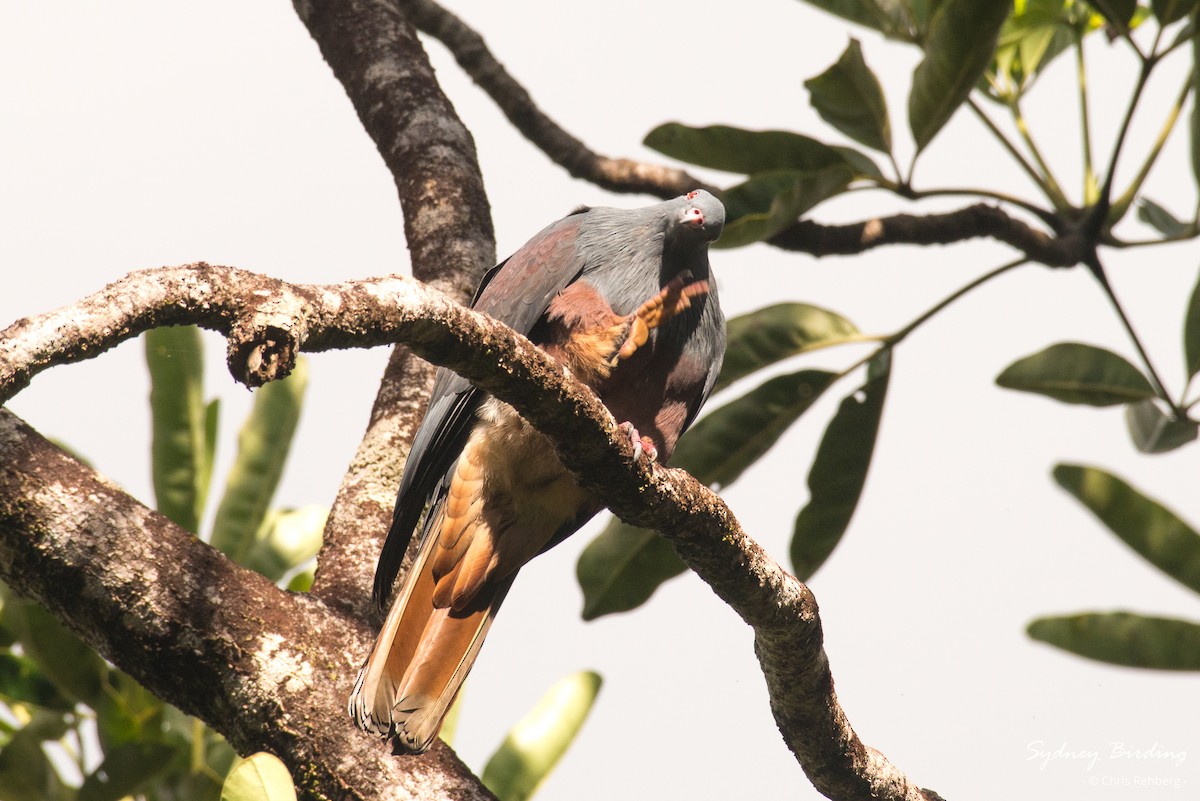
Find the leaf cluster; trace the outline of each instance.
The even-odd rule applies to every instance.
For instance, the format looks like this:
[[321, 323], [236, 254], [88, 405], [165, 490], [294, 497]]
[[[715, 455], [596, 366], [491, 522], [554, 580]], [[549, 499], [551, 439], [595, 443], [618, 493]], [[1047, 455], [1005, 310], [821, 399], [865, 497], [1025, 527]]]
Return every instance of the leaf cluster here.
[[[972, 195], [1034, 214], [1057, 238], [1074, 242], [1075, 258], [1093, 274], [1130, 336], [1139, 364], [1102, 347], [1074, 342], [1057, 343], [1013, 363], [996, 378], [1000, 386], [1044, 395], [1069, 404], [1124, 407], [1126, 429], [1138, 451], [1154, 455], [1186, 446], [1198, 437], [1188, 389], [1200, 368], [1200, 285], [1193, 291], [1183, 324], [1184, 391], [1170, 395], [1106, 277], [1100, 251], [1191, 239], [1200, 234], [1199, 216], [1184, 221], [1140, 192], [1200, 75], [1200, 38], [1196, 34], [1200, 3], [1192, 0], [1015, 0], [807, 0], [810, 4], [922, 53], [913, 73], [905, 105], [912, 156], [906, 166], [900, 164], [888, 100], [858, 40], [852, 39], [835, 64], [803, 83], [813, 109], [833, 130], [887, 160], [884, 170], [866, 151], [789, 130], [754, 131], [723, 124], [691, 126], [671, 121], [650, 131], [644, 144], [672, 158], [745, 177], [723, 191], [729, 217], [722, 247], [774, 241], [822, 203], [848, 192], [875, 188], [913, 201], [940, 195]], [[730, 486], [834, 383], [865, 362], [871, 366], [863, 385], [845, 397], [827, 427], [808, 476], [809, 501], [796, 517], [790, 547], [793, 569], [801, 579], [811, 576], [845, 533], [866, 479], [895, 349], [915, 329], [966, 294], [1008, 270], [1037, 260], [1028, 254], [977, 278], [879, 342], [876, 352], [846, 368], [778, 371], [747, 393], [713, 409], [681, 442], [673, 462], [714, 487]], [[584, 550], [577, 567], [586, 619], [637, 607], [684, 567], [667, 544], [651, 533], [614, 521]], [[838, 313], [797, 303], [780, 303], [731, 321], [729, 351], [719, 390], [810, 349], [867, 340]], [[912, 183], [918, 160], [957, 111], [968, 108], [1038, 189], [1042, 200], [1015, 198], [983, 187], [918, 189]], [[1021, 103], [1049, 68], [1073, 53], [1078, 96], [1059, 105], [1077, 105], [1085, 181], [1073, 201], [1037, 146]], [[1094, 160], [1084, 42], [1102, 31], [1112, 47], [1128, 47], [1139, 57], [1139, 77], [1106, 161]], [[1120, 155], [1130, 152], [1129, 124], [1159, 62], [1189, 48], [1193, 63], [1188, 79], [1130, 184], [1118, 192], [1114, 179]], [[1106, 639], [1119, 652], [1133, 639], [1148, 644], [1147, 630], [1180, 636], [1178, 624], [1152, 624], [1125, 617], [1102, 624], [1091, 618], [1066, 631], [1040, 621], [1030, 628], [1034, 636], [1095, 657]], [[1138, 219], [1159, 235], [1141, 243], [1120, 238], [1113, 229], [1135, 205]], [[1200, 104], [1193, 103], [1191, 134], [1194, 174], [1200, 187]], [[1150, 515], [1141, 515], [1123, 536], [1155, 539]], [[1170, 658], [1124, 656], [1121, 663], [1169, 667]], [[1010, 117], [1010, 133], [992, 118], [989, 106]], [[1131, 489], [1120, 496], [1133, 506], [1143, 503]]]

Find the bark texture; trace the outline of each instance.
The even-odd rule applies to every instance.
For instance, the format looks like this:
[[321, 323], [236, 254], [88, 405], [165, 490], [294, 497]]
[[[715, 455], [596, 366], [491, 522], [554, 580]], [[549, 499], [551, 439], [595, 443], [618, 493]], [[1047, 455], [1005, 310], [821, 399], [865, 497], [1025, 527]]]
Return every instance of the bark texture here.
[[[755, 631], [755, 646], [781, 733], [818, 789], [838, 799], [931, 799], [883, 756], [860, 742], [838, 704], [821, 636], [818, 609], [810, 591], [753, 542], [721, 499], [684, 471], [633, 459], [632, 447], [604, 405], [527, 339], [410, 278], [392, 277], [324, 286], [294, 285], [230, 268], [200, 264], [132, 274], [74, 306], [20, 321], [0, 336], [0, 399], [6, 399], [44, 366], [93, 354], [137, 333], [140, 325], [196, 323], [227, 334], [230, 372], [250, 385], [285, 375], [299, 350], [325, 350], [403, 340], [423, 358], [448, 366], [513, 406], [550, 438], [568, 468], [624, 521], [665, 533], [685, 562]], [[166, 699], [215, 723], [239, 749], [268, 748], [282, 757], [315, 796], [356, 797], [339, 779], [338, 762], [312, 766], [322, 756], [287, 727], [300, 715], [342, 714], [342, 701], [358, 666], [354, 655], [328, 645], [352, 641], [342, 630], [355, 630], [365, 653], [366, 624], [314, 600], [286, 594], [248, 573], [245, 586], [200, 609], [208, 640], [177, 626], [197, 620], [191, 603], [141, 603], [148, 575], [160, 576], [148, 550], [110, 539], [89, 544], [90, 526], [74, 525], [74, 537], [54, 536], [56, 516], [116, 515], [124, 532], [156, 542], [144, 529], [171, 525], [131, 501], [99, 496], [99, 480], [78, 473], [54, 485], [73, 488], [80, 503], [29, 517], [27, 501], [59, 468], [42, 469], [26, 453], [35, 435], [8, 417], [13, 435], [0, 438], [0, 556], [0, 574], [17, 589], [49, 604], [84, 638]], [[232, 582], [246, 573], [179, 531], [167, 564], [206, 577], [185, 595]], [[278, 691], [275, 679], [260, 680], [253, 662], [242, 672], [246, 653], [264, 654], [273, 648], [288, 653], [288, 675], [321, 676], [311, 687], [295, 685], [296, 695]], [[142, 659], [149, 646], [133, 638], [143, 630], [164, 630], [148, 651], [182, 648], [188, 660]], [[299, 621], [307, 633], [302, 640], [272, 639], [261, 633]], [[206, 674], [200, 699], [188, 696], [197, 685], [178, 680], [188, 669]], [[106, 575], [116, 554], [132, 587]], [[89, 326], [64, 332], [64, 319], [88, 319]], [[350, 724], [323, 720], [324, 732], [345, 731]], [[470, 783], [452, 762], [442, 776]], [[404, 760], [404, 766], [425, 771], [425, 760]], [[429, 763], [451, 758], [440, 746]], [[65, 598], [53, 598], [63, 586], [74, 589]], [[87, 582], [92, 558], [100, 565]], [[72, 462], [59, 453], [59, 467]], [[157, 669], [173, 679], [150, 676]], [[83, 354], [55, 359], [55, 353]]]

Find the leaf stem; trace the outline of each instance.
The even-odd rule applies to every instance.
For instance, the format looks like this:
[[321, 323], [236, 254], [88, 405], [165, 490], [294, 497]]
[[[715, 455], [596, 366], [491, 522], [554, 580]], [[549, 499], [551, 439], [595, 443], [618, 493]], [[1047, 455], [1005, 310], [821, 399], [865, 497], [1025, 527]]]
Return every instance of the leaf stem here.
[[1200, 227], [1194, 222], [1184, 231], [1177, 234], [1165, 235], [1159, 238], [1147, 240], [1122, 240], [1109, 237], [1105, 238], [1104, 244], [1114, 248], [1123, 249], [1138, 248], [1194, 240], [1200, 233]]
[[934, 305], [898, 331], [886, 338], [885, 342], [890, 346], [897, 345], [917, 328], [928, 320], [971, 291], [999, 276], [1030, 261], [1026, 255], [1004, 264], [980, 276], [961, 287]]
[[203, 722], [196, 718], [192, 718], [191, 727], [190, 773], [202, 773], [207, 767], [206, 757], [205, 728]]
[[999, 276], [1030, 261], [1027, 257], [1021, 257], [996, 268], [971, 281], [940, 301], [894, 334], [883, 336], [863, 336], [861, 341], [882, 341], [881, 346], [838, 373], [837, 381], [899, 344], [918, 327], [971, 291]]
[[1114, 202], [1110, 211], [1110, 221], [1115, 222], [1121, 218], [1132, 203], [1161, 152], [1178, 119], [1184, 104], [1192, 88], [1192, 77], [1189, 73], [1182, 87], [1153, 146], [1139, 171], [1130, 185], [1118, 200]]
[[1099, 187], [1094, 169], [1089, 107], [1087, 76], [1082, 34], [1076, 31], [1075, 42], [1077, 77], [1079, 89], [1081, 132], [1084, 167], [1084, 206], [1090, 206], [1097, 201]]
[[1097, 254], [1093, 252], [1083, 261], [1096, 279], [1110, 301], [1122, 324], [1133, 343], [1146, 370], [1156, 395], [1168, 405], [1177, 419], [1183, 419], [1185, 412], [1168, 394], [1162, 381], [1140, 339], [1137, 335], [1130, 320], [1112, 287]]
[[1108, 203], [1111, 199], [1111, 192], [1115, 177], [1115, 171], [1136, 109], [1147, 81], [1155, 63], [1153, 56], [1144, 58], [1139, 73], [1138, 78], [1116, 137], [1106, 173], [1104, 185], [1100, 195], [1099, 203]]
[[968, 98], [967, 104], [1009, 154], [1041, 190], [1056, 208], [1063, 208], [1067, 205], [1064, 198], [1055, 194], [1044, 178], [988, 116], [973, 98]]
[[1056, 219], [1053, 213], [1029, 201], [1004, 193], [990, 190], [954, 187], [943, 187], [921, 190], [917, 190], [909, 187], [907, 192], [896, 192], [907, 198], [915, 200], [939, 196], [965, 196], [991, 199], [1018, 207], [1036, 216], [1049, 224], [1053, 224]]
[[1050, 167], [1042, 155], [1033, 138], [1020, 106], [1018, 95], [1012, 95], [1008, 101], [1008, 106], [1019, 134], [1036, 163], [1045, 182], [1047, 189], [1053, 196], [1052, 200], [1060, 209], [1068, 206], [1065, 196]]

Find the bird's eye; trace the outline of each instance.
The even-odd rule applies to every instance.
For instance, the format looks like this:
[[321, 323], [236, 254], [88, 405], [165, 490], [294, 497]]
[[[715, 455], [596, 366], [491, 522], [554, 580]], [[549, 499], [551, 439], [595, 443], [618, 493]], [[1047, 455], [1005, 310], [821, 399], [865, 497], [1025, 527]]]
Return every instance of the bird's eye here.
[[692, 200], [696, 198], [699, 194], [699, 190], [693, 190], [686, 195], [687, 200]]

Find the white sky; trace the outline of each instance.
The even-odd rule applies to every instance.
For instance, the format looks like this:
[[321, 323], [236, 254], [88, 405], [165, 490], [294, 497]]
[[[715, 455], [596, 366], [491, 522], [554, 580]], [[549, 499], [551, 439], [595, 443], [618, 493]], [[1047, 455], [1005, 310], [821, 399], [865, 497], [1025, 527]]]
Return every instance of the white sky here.
[[[846, 539], [814, 580], [839, 695], [858, 733], [921, 783], [951, 798], [1181, 798], [1194, 796], [1200, 779], [1199, 678], [1094, 665], [1028, 641], [1023, 626], [1037, 615], [1118, 608], [1200, 620], [1196, 597], [1133, 555], [1052, 483], [1049, 470], [1060, 460], [1105, 466], [1200, 524], [1195, 487], [1198, 446], [1155, 458], [1135, 454], [1117, 410], [1091, 410], [998, 390], [992, 380], [1008, 363], [1058, 340], [1088, 341], [1134, 356], [1099, 290], [1083, 272], [1029, 267], [969, 297], [920, 330], [900, 349], [867, 492]], [[146, 2], [0, 3], [0, 275], [0, 324], [73, 301], [134, 269], [208, 259], [295, 281], [328, 282], [408, 270], [401, 218], [391, 178], [290, 5], [218, 1], [201, 4]], [[746, 627], [691, 575], [670, 583], [641, 611], [582, 625], [573, 562], [591, 535], [587, 531], [527, 568], [510, 596], [468, 685], [458, 744], [467, 762], [479, 769], [506, 729], [561, 675], [587, 667], [605, 675], [601, 700], [580, 739], [542, 791], [544, 799], [817, 797], [776, 733]], [[835, 61], [852, 33], [846, 24], [788, 0], [723, 3], [606, 3], [601, 9], [542, 1], [517, 5], [460, 1], [452, 3], [551, 115], [602, 153], [654, 159], [638, 142], [663, 120], [786, 128], [840, 142], [809, 109], [802, 82]], [[889, 248], [861, 258], [816, 260], [759, 246], [714, 254], [724, 307], [732, 315], [778, 300], [802, 300], [838, 310], [870, 333], [892, 331], [968, 280], [1012, 257], [1005, 246], [983, 241], [944, 249]], [[42, 375], [10, 405], [44, 433], [67, 441], [139, 497], [149, 501], [147, 389], [139, 343], [130, 343], [103, 357]], [[518, 136], [436, 43], [429, 44], [440, 78], [478, 143], [502, 256], [577, 203], [640, 206], [646, 198], [615, 197], [568, 177]], [[386, 354], [379, 351], [314, 355], [309, 400], [279, 504], [329, 503], [360, 434]], [[1170, 388], [1181, 388], [1181, 316], [1196, 273], [1196, 247], [1183, 245], [1109, 255], [1112, 277]], [[857, 386], [848, 381], [807, 415], [761, 464], [723, 494], [749, 531], [783, 561], [814, 447], [839, 398]], [[988, 186], [1031, 196], [1029, 186], [971, 116], [960, 113], [921, 159], [917, 186]], [[1078, 199], [1077, 118], [1069, 59], [1063, 59], [1025, 109], [1064, 186]], [[1115, 66], [1092, 77], [1097, 152], [1103, 154], [1132, 82], [1133, 62], [1095, 36], [1087, 55]], [[911, 152], [902, 114], [915, 55], [856, 30], [888, 93], [900, 154]], [[221, 342], [212, 337], [209, 391], [224, 398], [216, 487], [220, 487], [250, 395], [224, 373]], [[1196, 204], [1183, 127], [1150, 183], [1151, 196], [1184, 217]], [[905, 207], [887, 197], [858, 193], [817, 210], [816, 219], [839, 222], [900, 209], [918, 212], [957, 207], [957, 201]], [[1178, 68], [1147, 104], [1134, 132], [1148, 141], [1183, 77]], [[1112, 757], [1113, 745], [1187, 753], [1181, 764]], [[1097, 751], [1097, 760], [1032, 759], [1032, 748]], [[861, 353], [820, 352], [802, 364], [838, 368]], [[1153, 794], [1135, 783], [1146, 776], [1182, 784]], [[1151, 232], [1131, 220], [1122, 232], [1147, 237]]]

